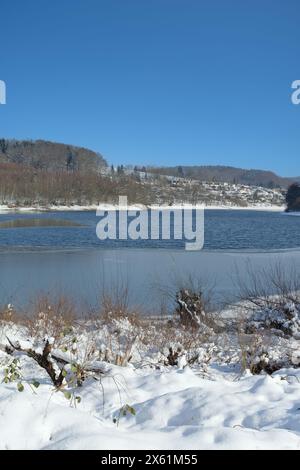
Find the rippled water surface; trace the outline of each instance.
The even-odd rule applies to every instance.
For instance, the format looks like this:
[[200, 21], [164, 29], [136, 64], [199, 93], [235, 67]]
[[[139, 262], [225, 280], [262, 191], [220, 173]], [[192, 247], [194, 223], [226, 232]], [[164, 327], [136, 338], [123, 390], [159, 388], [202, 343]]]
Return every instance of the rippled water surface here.
[[175, 292], [176, 285], [190, 277], [194, 279], [204, 279], [215, 284], [215, 293], [221, 299], [236, 294], [236, 275], [246, 279], [249, 264], [255, 269], [265, 268], [278, 261], [286, 267], [293, 264], [300, 265], [300, 217], [271, 212], [216, 210], [205, 211], [205, 241], [204, 250], [195, 252], [184, 251], [184, 242], [176, 240], [105, 241], [101, 243], [96, 236], [96, 225], [99, 220], [93, 212], [6, 213], [0, 215], [0, 304], [11, 302], [20, 305], [26, 304], [40, 292], [49, 293], [51, 297], [56, 293], [67, 295], [82, 305], [83, 312], [88, 305], [96, 305], [103, 289], [113, 291], [115, 287], [128, 284], [130, 303], [142, 305], [146, 312], [157, 313], [170, 303], [164, 292]]
[[[184, 243], [180, 240], [158, 240], [116, 241], [112, 240], [100, 241], [96, 236], [96, 225], [99, 220], [94, 212], [49, 212], [37, 214], [11, 213], [0, 215], [0, 250], [19, 248], [31, 248], [36, 249], [41, 248], [54, 249], [77, 248], [149, 248], [180, 249], [184, 248]], [[300, 248], [300, 217], [291, 216], [287, 214], [273, 212], [238, 210], [206, 210], [205, 215], [205, 250], [265, 250], [272, 251], [276, 250]]]

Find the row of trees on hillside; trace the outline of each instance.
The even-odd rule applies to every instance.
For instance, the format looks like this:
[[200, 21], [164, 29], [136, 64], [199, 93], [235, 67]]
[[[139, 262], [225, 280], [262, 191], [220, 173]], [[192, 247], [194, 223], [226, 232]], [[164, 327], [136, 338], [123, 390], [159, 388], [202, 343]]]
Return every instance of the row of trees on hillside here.
[[34, 205], [69, 205], [73, 204], [84, 205], [98, 204], [100, 202], [117, 202], [119, 194], [126, 194], [130, 202], [143, 202], [151, 199], [151, 195], [149, 195], [149, 188], [145, 188], [139, 184], [136, 180], [125, 175], [119, 175], [115, 178], [104, 176], [98, 173], [92, 172], [88, 173], [86, 172], [48, 171], [17, 164], [0, 163], [0, 204], [29, 206]]

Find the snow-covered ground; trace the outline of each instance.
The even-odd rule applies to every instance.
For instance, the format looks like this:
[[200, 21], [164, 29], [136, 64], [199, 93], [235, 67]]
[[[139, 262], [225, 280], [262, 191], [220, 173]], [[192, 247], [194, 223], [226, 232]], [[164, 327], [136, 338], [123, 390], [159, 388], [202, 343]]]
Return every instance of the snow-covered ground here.
[[[280, 369], [271, 375], [252, 375], [247, 369], [243, 372], [238, 358], [239, 352], [233, 348], [230, 352], [212, 355], [210, 361], [205, 360], [204, 348], [202, 358], [188, 366], [184, 354], [176, 366], [167, 366], [157, 359], [161, 356], [149, 347], [146, 355], [139, 350], [141, 344], [135, 344], [133, 362], [121, 367], [100, 359], [93, 364], [106, 372], [102, 375], [88, 376], [81, 387], [77, 387], [71, 399], [65, 393], [70, 389], [68, 385], [57, 392], [45, 371], [31, 357], [16, 351], [13, 356], [3, 351], [3, 344], [18, 338], [25, 344], [26, 332], [12, 324], [5, 324], [0, 333], [0, 343], [2, 347], [0, 354], [0, 381], [6, 376], [15, 357], [19, 362], [21, 377], [0, 383], [0, 449], [256, 449], [300, 449], [300, 368]], [[109, 341], [116, 341], [116, 333], [121, 323], [125, 340], [137, 330], [126, 321], [116, 322]], [[60, 344], [54, 352], [64, 358], [76, 352], [63, 352]], [[150, 330], [149, 337], [153, 338], [160, 330], [157, 320], [155, 330]], [[102, 326], [97, 334], [103, 342], [106, 328]], [[71, 350], [79, 348], [80, 338], [76, 338], [77, 343], [72, 342]], [[164, 344], [168, 340], [163, 332]], [[221, 347], [222, 339], [216, 342]], [[42, 333], [41, 328], [35, 334]]]
[[[112, 366], [109, 377], [102, 380], [102, 385], [92, 380], [85, 384], [80, 393], [81, 401], [76, 408], [71, 406], [61, 392], [55, 393], [47, 378], [26, 357], [26, 376], [29, 381], [33, 377], [42, 383], [34, 393], [26, 384], [23, 393], [17, 392], [15, 384], [0, 384], [0, 449], [199, 449], [300, 449], [300, 422], [299, 418], [300, 388], [300, 372], [293, 370], [284, 370], [271, 376], [254, 376], [247, 374], [241, 377], [232, 367], [210, 367], [206, 378], [196, 369], [174, 367], [165, 371], [140, 370]], [[128, 403], [134, 408], [136, 415], [121, 416], [118, 423], [113, 423], [113, 418], [117, 417], [122, 403]]]

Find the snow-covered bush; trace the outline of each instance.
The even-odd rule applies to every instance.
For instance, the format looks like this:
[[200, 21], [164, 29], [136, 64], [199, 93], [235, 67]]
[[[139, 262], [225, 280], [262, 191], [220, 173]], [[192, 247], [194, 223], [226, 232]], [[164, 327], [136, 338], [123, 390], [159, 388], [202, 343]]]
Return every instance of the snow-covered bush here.
[[269, 374], [289, 365], [289, 360], [285, 345], [282, 351], [282, 345], [277, 349], [275, 344], [271, 336], [260, 332], [261, 333], [248, 335], [242, 334], [239, 337], [239, 343], [241, 351], [241, 358], [242, 368], [245, 370], [249, 370], [253, 374], [259, 374], [263, 371]]
[[203, 372], [207, 372], [207, 368], [212, 360], [215, 349], [215, 345], [211, 344], [202, 345], [201, 347], [196, 347], [193, 349], [186, 350], [179, 344], [173, 344], [170, 346], [165, 348], [161, 354], [160, 361], [166, 366], [177, 366], [180, 370], [189, 365], [190, 366], [194, 365], [201, 366]]
[[262, 371], [271, 374], [283, 368], [298, 368], [300, 365], [300, 355], [299, 340], [294, 338], [275, 334], [273, 330], [269, 330], [265, 328], [262, 328], [246, 334], [244, 330], [238, 333], [238, 341], [240, 352], [240, 359], [243, 370], [247, 369], [254, 374], [258, 374]]
[[273, 305], [267, 306], [264, 308], [255, 310], [246, 323], [246, 333], [253, 333], [259, 330], [270, 330], [275, 334], [282, 336], [293, 337], [296, 339], [300, 339], [300, 304], [295, 305], [294, 301], [276, 305], [273, 301]]
[[249, 262], [247, 276], [238, 276], [239, 297], [244, 309], [247, 312], [245, 326], [245, 331], [251, 333], [261, 330], [268, 330], [277, 335], [300, 339], [300, 278], [298, 266], [284, 267], [279, 261], [274, 264], [260, 270], [254, 270], [253, 266]]
[[139, 325], [138, 325], [136, 317], [119, 317], [111, 316], [105, 318], [101, 323], [97, 322], [97, 328], [102, 330], [97, 343], [99, 354], [99, 359], [120, 366], [126, 366], [132, 359], [135, 347], [139, 337], [142, 338], [142, 331]]

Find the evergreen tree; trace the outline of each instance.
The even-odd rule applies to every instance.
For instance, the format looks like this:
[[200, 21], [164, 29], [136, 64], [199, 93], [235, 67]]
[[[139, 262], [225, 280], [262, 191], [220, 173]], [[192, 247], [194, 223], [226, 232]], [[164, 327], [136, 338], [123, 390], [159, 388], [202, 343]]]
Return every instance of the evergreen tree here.
[[184, 172], [182, 166], [178, 166], [178, 176], [183, 178], [184, 176]]
[[286, 196], [287, 208], [288, 211], [300, 211], [300, 184], [298, 183], [293, 183], [293, 184], [289, 186]]

